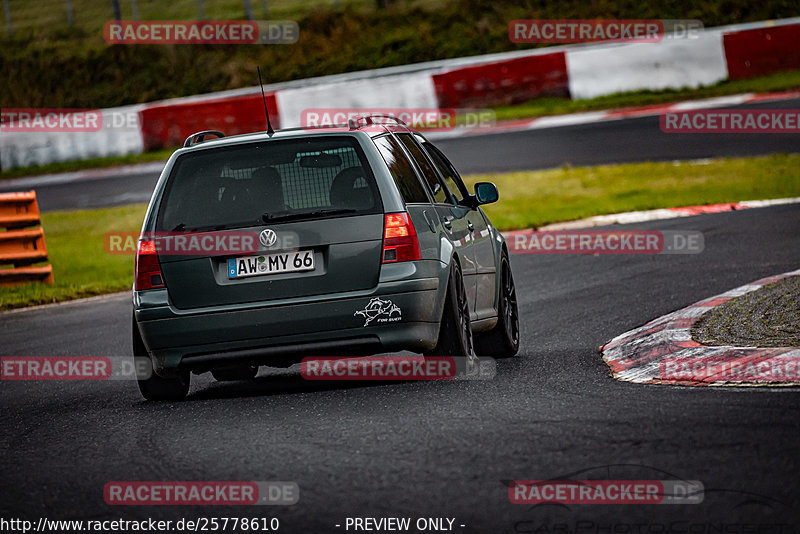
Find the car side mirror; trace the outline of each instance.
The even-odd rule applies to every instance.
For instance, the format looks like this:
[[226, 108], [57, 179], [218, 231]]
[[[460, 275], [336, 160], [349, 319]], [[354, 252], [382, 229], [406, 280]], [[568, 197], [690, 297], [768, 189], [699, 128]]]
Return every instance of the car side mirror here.
[[499, 195], [496, 185], [490, 182], [477, 182], [474, 187], [475, 193], [475, 198], [479, 205], [493, 203], [499, 199]]

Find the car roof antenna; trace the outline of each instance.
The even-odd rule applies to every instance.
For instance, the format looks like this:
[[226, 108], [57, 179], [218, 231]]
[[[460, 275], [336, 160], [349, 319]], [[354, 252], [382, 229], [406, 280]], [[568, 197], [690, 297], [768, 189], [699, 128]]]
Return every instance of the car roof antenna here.
[[270, 118], [265, 97], [262, 79], [261, 75], [260, 66], [257, 66], [260, 87], [263, 101], [267, 124], [267, 132], [270, 136], [275, 133], [271, 125]]

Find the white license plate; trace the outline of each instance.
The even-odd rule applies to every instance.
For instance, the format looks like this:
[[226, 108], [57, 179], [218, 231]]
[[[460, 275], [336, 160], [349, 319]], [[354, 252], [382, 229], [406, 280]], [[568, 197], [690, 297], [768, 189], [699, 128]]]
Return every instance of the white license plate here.
[[228, 278], [238, 278], [283, 273], [314, 270], [315, 266], [313, 250], [307, 250], [284, 253], [278, 253], [230, 258], [227, 265]]

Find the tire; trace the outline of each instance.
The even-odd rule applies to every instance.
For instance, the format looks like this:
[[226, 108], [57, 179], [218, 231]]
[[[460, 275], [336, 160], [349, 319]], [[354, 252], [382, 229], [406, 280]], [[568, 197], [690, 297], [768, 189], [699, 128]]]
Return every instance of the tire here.
[[[181, 400], [187, 395], [190, 385], [190, 373], [187, 371], [180, 371], [178, 376], [167, 378], [159, 376], [153, 371], [148, 379], [137, 379], [137, 381], [140, 392], [145, 399], [151, 401], [174, 401]], [[150, 357], [144, 344], [141, 338], [138, 326], [134, 318], [132, 322], [132, 335], [133, 353], [135, 357]]]
[[441, 320], [439, 335], [436, 346], [427, 354], [435, 356], [461, 356], [474, 357], [475, 353], [469, 313], [469, 306], [464, 288], [462, 272], [459, 265], [453, 260], [448, 285], [448, 289]]
[[496, 358], [511, 357], [518, 353], [520, 340], [519, 320], [515, 286], [507, 252], [503, 250], [501, 258], [500, 271], [501, 281], [498, 308], [498, 323], [491, 331], [476, 335], [475, 341], [477, 353], [482, 356], [491, 356]]
[[255, 378], [258, 372], [258, 366], [248, 365], [241, 365], [241, 366], [218, 368], [211, 371], [213, 378], [218, 381], [230, 381], [249, 380]]

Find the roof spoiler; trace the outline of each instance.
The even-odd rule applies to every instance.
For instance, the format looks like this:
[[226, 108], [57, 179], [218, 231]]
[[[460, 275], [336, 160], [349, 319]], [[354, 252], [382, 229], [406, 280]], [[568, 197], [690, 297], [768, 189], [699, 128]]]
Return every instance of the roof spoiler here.
[[363, 126], [367, 126], [376, 124], [373, 118], [380, 118], [393, 120], [396, 124], [408, 127], [406, 123], [400, 119], [392, 115], [376, 114], [371, 114], [369, 115], [359, 115], [348, 119], [348, 126], [350, 130], [355, 130], [362, 127], [358, 124], [363, 121]]
[[194, 144], [198, 144], [204, 142], [206, 135], [213, 135], [218, 138], [222, 138], [226, 136], [222, 132], [211, 130], [206, 131], [198, 132], [191, 135], [186, 139], [183, 146], [188, 147]]

